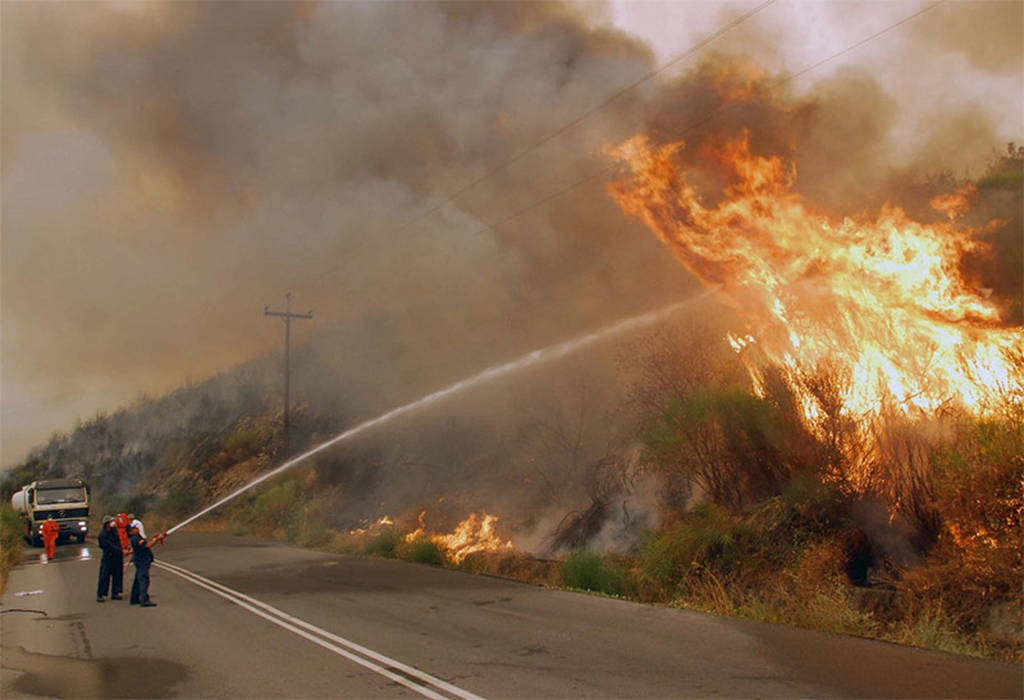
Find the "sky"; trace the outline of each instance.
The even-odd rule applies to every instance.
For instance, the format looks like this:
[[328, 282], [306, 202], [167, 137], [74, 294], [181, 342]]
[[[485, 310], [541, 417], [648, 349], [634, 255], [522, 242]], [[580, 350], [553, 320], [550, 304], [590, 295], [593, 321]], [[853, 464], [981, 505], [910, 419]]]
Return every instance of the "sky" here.
[[[776, 2], [578, 124], [574, 120], [762, 3], [630, 1], [543, 5], [519, 3], [2, 3], [2, 171], [0, 193], [0, 467], [10, 467], [50, 436], [96, 414], [280, 350], [281, 325], [262, 316], [264, 305], [280, 308], [289, 289], [297, 310], [314, 309], [314, 320], [293, 326], [299, 344], [331, 329], [372, 326], [406, 349], [394, 362], [422, 377], [456, 379], [509, 356], [680, 298], [694, 284], [638, 225], [620, 215], [597, 181], [556, 199], [551, 196], [606, 165], [602, 150], [670, 113], [672, 91], [714, 56], [726, 56], [776, 80], [792, 75], [931, 5], [926, 2]], [[858, 190], [896, 170], [975, 172], [1006, 142], [1024, 139], [1020, 2], [947, 2], [786, 84], [786, 99], [812, 106], [824, 127], [812, 134], [805, 172], [821, 174], [829, 147], [828, 173], [818, 188]], [[344, 372], [344, 359], [321, 350], [325, 371]]]

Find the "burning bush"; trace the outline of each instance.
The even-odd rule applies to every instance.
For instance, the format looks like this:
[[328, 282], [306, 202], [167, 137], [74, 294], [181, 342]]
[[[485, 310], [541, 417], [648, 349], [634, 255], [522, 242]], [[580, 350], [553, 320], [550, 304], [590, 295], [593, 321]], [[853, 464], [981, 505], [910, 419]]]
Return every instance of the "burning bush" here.
[[1022, 600], [1021, 582], [1024, 577], [1021, 541], [1024, 523], [1024, 422], [1019, 403], [1016, 411], [1002, 420], [964, 418], [957, 422], [955, 440], [937, 450], [933, 456], [934, 509], [941, 514], [941, 529], [937, 542], [923, 566], [908, 573], [902, 585], [919, 601], [917, 613], [922, 619], [937, 616], [936, 610], [941, 610], [942, 618], [954, 627], [1004, 647], [1019, 650], [1024, 629], [1021, 618]]
[[[844, 455], [842, 479], [856, 490], [868, 490], [884, 468], [885, 456], [872, 452], [877, 424], [893, 414], [916, 418], [958, 408], [974, 415], [991, 415], [1006, 392], [1020, 391], [1024, 383], [1008, 357], [1024, 348], [1020, 329], [1005, 326], [1000, 305], [967, 281], [962, 274], [968, 254], [989, 250], [984, 237], [998, 222], [970, 228], [952, 222], [920, 223], [895, 206], [886, 205], [874, 220], [848, 218], [838, 221], [821, 213], [794, 191], [795, 166], [781, 157], [753, 154], [748, 131], [721, 143], [703, 144], [701, 157], [710, 158], [728, 177], [723, 192], [701, 193], [693, 181], [700, 178], [682, 163], [683, 142], [654, 146], [642, 135], [613, 151], [630, 168], [631, 178], [609, 187], [624, 211], [644, 221], [697, 277], [722, 287], [722, 293], [739, 314], [739, 325], [727, 338], [747, 368], [754, 396], [776, 404], [781, 399], [791, 404], [808, 432], [821, 441], [829, 437], [830, 423], [839, 416], [852, 417], [858, 445], [866, 441], [868, 450]], [[814, 389], [823, 370], [836, 374], [838, 395], [832, 397]], [[770, 454], [760, 470], [784, 467], [786, 460]], [[737, 425], [719, 411], [718, 425]], [[788, 409], [779, 403], [778, 419], [785, 420]], [[774, 386], [781, 382], [789, 395]]]
[[[644, 464], [666, 484], [667, 521], [639, 552], [636, 569], [648, 595], [679, 597], [718, 609], [832, 629], [922, 640], [959, 636], [963, 650], [998, 643], [999, 630], [1020, 629], [1020, 608], [1022, 501], [1024, 472], [1021, 397], [1024, 393], [1024, 335], [1020, 327], [1022, 149], [1011, 145], [976, 182], [938, 176], [905, 208], [886, 203], [875, 216], [837, 218], [800, 195], [795, 164], [783, 155], [755, 153], [750, 143], [764, 143], [743, 129], [731, 136], [699, 134], [688, 163], [682, 141], [656, 144], [657, 129], [610, 150], [629, 170], [626, 178], [608, 187], [624, 212], [644, 221], [694, 275], [722, 289], [724, 337], [748, 377], [740, 382], [729, 364], [676, 350], [677, 366], [642, 358]], [[877, 616], [865, 610], [850, 585], [898, 588], [901, 598]], [[882, 520], [872, 514], [875, 502], [888, 511]], [[1003, 648], [1021, 649], [1020, 634]], [[796, 592], [780, 595], [782, 584]]]

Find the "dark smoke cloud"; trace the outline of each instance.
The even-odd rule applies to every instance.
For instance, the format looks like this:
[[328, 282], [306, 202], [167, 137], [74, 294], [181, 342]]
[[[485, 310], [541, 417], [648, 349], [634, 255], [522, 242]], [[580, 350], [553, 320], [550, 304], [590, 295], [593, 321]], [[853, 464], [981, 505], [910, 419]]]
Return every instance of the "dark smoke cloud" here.
[[917, 30], [921, 38], [944, 50], [960, 54], [973, 66], [984, 71], [1001, 74], [1020, 75], [1021, 70], [1022, 36], [1024, 32], [1024, 4], [1013, 0], [974, 0], [970, 2], [948, 2], [936, 11], [940, 16], [937, 21], [923, 24]]
[[[689, 62], [675, 78], [647, 83], [413, 225], [404, 226], [457, 188], [525, 149], [655, 67], [651, 48], [588, 17], [592, 7], [541, 3], [210, 3], [5, 3], [3, 7], [3, 298], [4, 466], [50, 430], [145, 391], [158, 392], [279, 348], [281, 328], [259, 314], [292, 289], [299, 309], [314, 308], [315, 320], [295, 324], [298, 342], [314, 337], [296, 387], [325, 400], [344, 391], [346, 406], [390, 406], [521, 352], [686, 295], [695, 284], [639, 225], [625, 219], [603, 192], [601, 178], [511, 220], [505, 217], [608, 166], [601, 149], [648, 127], [667, 140], [689, 120], [704, 117], [721, 99], [714, 82], [723, 73], [738, 81], [755, 62], [735, 60], [746, 49], [773, 54], [772, 18], [730, 34], [719, 55]], [[804, 192], [835, 210], [872, 205], [911, 162], [929, 169], [956, 144], [961, 123], [970, 124], [970, 149], [989, 148], [993, 110], [961, 110], [962, 123], [938, 115], [922, 144], [893, 166], [894, 96], [870, 69], [836, 72], [808, 95], [792, 90], [758, 94], [717, 117], [710, 129], [681, 135], [694, 144], [750, 127], [759, 148], [796, 155]], [[725, 21], [744, 7], [693, 7]], [[955, 40], [942, 33], [921, 38], [958, 52]]]
[[[447, 375], [499, 359], [504, 353], [676, 297], [688, 281], [638, 228], [623, 234], [597, 184], [550, 209], [488, 231], [489, 222], [602, 165], [599, 157], [582, 156], [590, 143], [605, 141], [622, 113], [601, 114], [573, 135], [576, 145], [555, 147], [523, 161], [413, 226], [402, 227], [456, 186], [529, 145], [594, 104], [610, 84], [625, 83], [650, 68], [651, 54], [642, 44], [607, 30], [588, 30], [571, 10], [557, 5], [205, 3], [121, 8], [83, 4], [11, 5], [4, 8], [5, 201], [4, 298], [5, 384], [25, 384], [25, 396], [81, 391], [100, 383], [128, 388], [110, 393], [121, 400], [141, 387], [158, 390], [276, 348], [280, 330], [258, 314], [264, 304], [280, 305], [283, 290], [294, 289], [298, 305], [315, 308], [318, 321], [297, 328], [300, 340], [325, 322], [385, 318], [404, 344], [390, 371], [443, 365]], [[333, 375], [344, 362], [319, 368]], [[110, 378], [112, 365], [129, 376]]]

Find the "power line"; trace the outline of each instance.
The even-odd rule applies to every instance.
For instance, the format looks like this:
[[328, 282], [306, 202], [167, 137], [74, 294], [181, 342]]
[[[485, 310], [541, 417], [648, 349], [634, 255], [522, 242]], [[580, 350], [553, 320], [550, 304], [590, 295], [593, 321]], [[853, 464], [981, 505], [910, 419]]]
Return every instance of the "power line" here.
[[460, 186], [441, 201], [402, 225], [397, 231], [402, 231], [437, 211], [477, 185], [573, 128], [635, 88], [657, 76], [714, 41], [759, 12], [776, 2], [776, 0], [766, 0], [755, 8], [742, 15], [688, 49], [660, 67], [618, 90], [590, 109], [547, 135], [535, 143], [511, 157], [497, 164], [481, 175]]
[[848, 47], [837, 53], [832, 55], [797, 72], [772, 85], [769, 89], [774, 89], [797, 78], [807, 73], [828, 62], [862, 46], [890, 31], [910, 21], [944, 3], [946, 0], [938, 0], [938, 1], [918, 11], [856, 43]]

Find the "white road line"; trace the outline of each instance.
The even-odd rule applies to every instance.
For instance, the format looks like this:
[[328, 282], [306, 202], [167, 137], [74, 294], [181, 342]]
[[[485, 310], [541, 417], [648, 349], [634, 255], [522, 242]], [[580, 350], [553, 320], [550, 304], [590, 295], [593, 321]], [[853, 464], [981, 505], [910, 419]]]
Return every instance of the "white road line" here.
[[[265, 619], [333, 652], [374, 671], [424, 696], [438, 700], [447, 700], [446, 696], [438, 694], [424, 684], [430, 685], [462, 700], [484, 700], [478, 696], [431, 675], [297, 618], [269, 605], [181, 567], [161, 561], [155, 561], [155, 565], [216, 594]], [[349, 649], [347, 650], [324, 640], [330, 640]], [[405, 676], [410, 676], [422, 682], [417, 683]], [[368, 659], [375, 660], [387, 666], [381, 666]], [[388, 670], [400, 671], [403, 675]], [[362, 657], [351, 652], [358, 652]]]

